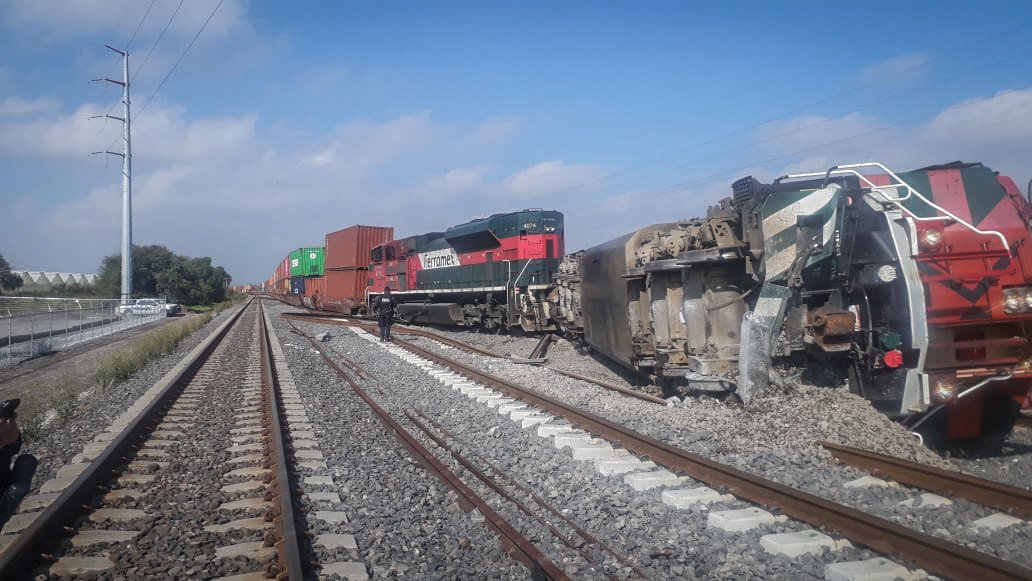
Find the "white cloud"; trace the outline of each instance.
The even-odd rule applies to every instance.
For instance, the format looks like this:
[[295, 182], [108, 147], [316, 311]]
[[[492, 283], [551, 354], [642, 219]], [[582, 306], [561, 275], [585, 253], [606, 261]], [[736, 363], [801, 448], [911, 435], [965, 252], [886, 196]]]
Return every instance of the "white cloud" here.
[[[756, 133], [756, 143], [762, 143], [764, 152], [786, 156], [787, 161], [770, 167], [772, 171], [820, 170], [834, 164], [864, 161], [880, 161], [899, 170], [958, 160], [982, 162], [1023, 183], [1032, 173], [1028, 160], [1032, 158], [1032, 142], [1028, 138], [1032, 133], [1032, 88], [1003, 92], [958, 103], [940, 112], [927, 121], [904, 127], [896, 127], [870, 115], [851, 114], [836, 118], [803, 117], [770, 124]], [[783, 131], [789, 135], [778, 136]]]
[[[137, 156], [157, 162], [174, 162], [187, 159], [208, 158], [222, 159], [254, 153], [250, 146], [254, 142], [256, 117], [250, 114], [233, 117], [219, 117], [188, 121], [186, 109], [178, 107], [163, 108], [154, 105], [133, 127], [134, 160]], [[116, 151], [121, 151], [121, 121], [91, 118], [105, 115], [110, 108], [97, 103], [86, 103], [71, 114], [41, 118], [37, 117], [30, 121], [11, 120], [0, 122], [0, 153], [11, 156], [46, 156], [77, 159], [84, 159], [90, 152], [103, 150], [110, 146]], [[16, 104], [35, 103], [38, 108], [50, 101], [44, 98], [31, 101], [18, 100]]]
[[45, 97], [30, 100], [26, 100], [15, 97], [9, 97], [0, 102], [0, 116], [22, 116], [48, 112], [55, 110], [60, 106], [60, 102], [56, 99]]
[[1002, 92], [965, 101], [946, 108], [925, 121], [900, 128], [868, 113], [852, 113], [836, 117], [805, 116], [769, 123], [755, 131], [748, 155], [769, 161], [706, 171], [707, 176], [685, 178], [681, 184], [645, 190], [622, 192], [595, 199], [583, 199], [567, 210], [567, 249], [593, 245], [652, 223], [703, 215], [707, 206], [730, 194], [730, 185], [737, 178], [751, 174], [761, 180], [769, 180], [781, 174], [824, 170], [834, 164], [879, 161], [898, 171], [958, 160], [970, 162], [979, 161], [1013, 179], [1023, 188], [1032, 176], [1032, 140], [1027, 139], [1032, 130], [1032, 88]]
[[923, 74], [926, 65], [930, 59], [924, 54], [911, 53], [895, 56], [864, 67], [857, 75], [858, 80], [864, 83], [883, 82], [895, 82], [917, 78]]
[[[322, 234], [355, 223], [395, 225], [402, 232], [413, 233], [450, 226], [491, 202], [484, 195], [498, 190], [498, 185], [487, 182], [493, 150], [483, 142], [484, 127], [494, 122], [444, 123], [425, 111], [384, 120], [362, 120], [343, 123], [313, 137], [277, 123], [260, 130], [256, 114], [194, 118], [186, 108], [152, 105], [134, 131], [134, 242], [164, 244], [180, 254], [210, 255], [243, 281], [264, 277], [278, 256], [293, 247], [322, 243]], [[112, 143], [117, 151], [120, 123], [86, 119], [107, 110], [104, 105], [84, 104], [72, 114], [44, 114], [34, 120], [0, 119], [0, 155], [33, 163], [56, 165], [88, 175], [88, 180], [67, 182], [68, 191], [38, 191], [39, 184], [23, 184], [33, 192], [35, 220], [15, 220], [12, 206], [0, 207], [0, 248], [20, 248], [14, 254], [34, 268], [94, 271], [102, 256], [117, 251], [119, 241], [121, 186], [116, 158], [103, 162], [86, 154]], [[7, 186], [13, 193], [24, 186], [16, 182]], [[31, 240], [33, 247], [21, 249], [21, 240]]]
[[525, 198], [540, 198], [548, 195], [570, 193], [587, 190], [598, 186], [607, 173], [602, 167], [592, 164], [567, 164], [561, 160], [553, 160], [539, 163], [509, 176], [502, 183], [502, 189], [509, 194]]
[[509, 138], [519, 130], [522, 124], [521, 119], [515, 116], [502, 116], [487, 119], [481, 123], [476, 132], [476, 140], [485, 145], [495, 145]]
[[455, 168], [446, 172], [432, 175], [412, 189], [407, 195], [414, 205], [434, 204], [480, 190], [490, 189], [489, 185], [484, 182], [489, 170], [488, 166], [479, 165], [470, 167]]

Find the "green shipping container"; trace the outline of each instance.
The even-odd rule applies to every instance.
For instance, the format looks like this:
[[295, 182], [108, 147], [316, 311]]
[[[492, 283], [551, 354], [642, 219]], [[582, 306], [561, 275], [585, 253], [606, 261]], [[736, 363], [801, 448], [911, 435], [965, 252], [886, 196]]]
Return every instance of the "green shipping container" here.
[[324, 247], [305, 247], [290, 252], [289, 257], [290, 276], [324, 276]]

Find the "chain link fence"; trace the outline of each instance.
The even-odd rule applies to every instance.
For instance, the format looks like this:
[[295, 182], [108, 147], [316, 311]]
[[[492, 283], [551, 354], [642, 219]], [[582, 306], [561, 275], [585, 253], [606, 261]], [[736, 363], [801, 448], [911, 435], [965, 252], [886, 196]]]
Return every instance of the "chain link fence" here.
[[123, 330], [145, 324], [166, 317], [166, 311], [155, 303], [143, 305], [138, 304], [122, 306], [118, 299], [87, 299], [0, 297], [0, 368], [11, 366], [28, 359], [53, 352]]

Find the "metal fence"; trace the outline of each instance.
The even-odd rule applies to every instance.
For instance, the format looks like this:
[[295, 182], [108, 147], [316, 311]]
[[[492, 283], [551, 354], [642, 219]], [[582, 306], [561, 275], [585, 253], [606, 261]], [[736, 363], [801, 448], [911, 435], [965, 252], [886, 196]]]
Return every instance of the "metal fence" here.
[[167, 315], [163, 312], [120, 312], [118, 299], [91, 299], [0, 297], [0, 368], [10, 366], [31, 358], [64, 349], [74, 345], [163, 318]]

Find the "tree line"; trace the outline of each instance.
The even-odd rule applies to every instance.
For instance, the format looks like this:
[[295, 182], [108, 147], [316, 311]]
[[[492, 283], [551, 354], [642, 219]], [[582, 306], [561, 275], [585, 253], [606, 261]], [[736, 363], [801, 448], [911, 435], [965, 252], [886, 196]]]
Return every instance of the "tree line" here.
[[[133, 245], [133, 297], [167, 297], [169, 301], [191, 305], [211, 304], [225, 300], [231, 277], [223, 267], [213, 265], [210, 257], [194, 258], [175, 254], [163, 245]], [[95, 286], [91, 288], [73, 284], [56, 286], [46, 294], [81, 297], [88, 296], [99, 298], [119, 298], [121, 289], [121, 254], [113, 254], [103, 258]], [[13, 274], [6, 260], [0, 254], [0, 291], [11, 292], [22, 286], [22, 278]]]

